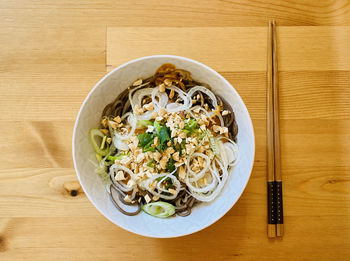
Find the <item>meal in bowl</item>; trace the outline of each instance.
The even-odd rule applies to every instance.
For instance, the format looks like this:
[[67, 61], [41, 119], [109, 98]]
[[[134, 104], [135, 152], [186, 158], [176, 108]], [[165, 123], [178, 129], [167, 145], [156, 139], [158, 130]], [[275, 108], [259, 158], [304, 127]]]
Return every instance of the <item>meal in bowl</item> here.
[[[190, 72], [177, 68], [171, 64], [163, 64], [154, 75], [146, 79], [138, 79], [103, 110], [99, 128], [90, 129], [89, 136], [91, 142], [96, 153], [96, 171], [107, 184], [107, 190], [116, 208], [126, 215], [137, 215], [141, 210], [155, 217], [166, 218], [174, 215], [185, 216], [189, 215], [193, 206], [200, 202], [211, 202], [219, 195], [229, 177], [230, 169], [236, 165], [238, 160], [238, 148], [236, 141], [238, 130], [233, 110], [219, 95], [213, 93], [207, 84], [198, 82], [191, 78]], [[124, 210], [123, 205], [136, 205], [136, 211], [131, 212]]]

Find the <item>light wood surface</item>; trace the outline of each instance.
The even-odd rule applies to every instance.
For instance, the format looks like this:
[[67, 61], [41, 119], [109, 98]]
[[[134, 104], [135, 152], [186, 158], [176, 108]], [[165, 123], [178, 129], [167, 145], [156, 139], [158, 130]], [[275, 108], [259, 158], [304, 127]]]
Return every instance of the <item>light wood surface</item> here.
[[[238, 0], [218, 1], [129, 1], [95, 0], [83, 1], [16, 0], [0, 2], [0, 150], [0, 260], [277, 260], [350, 260], [350, 5], [349, 1], [242, 1]], [[233, 84], [245, 102], [252, 117], [256, 136], [256, 157], [251, 179], [239, 202], [219, 221], [201, 232], [181, 238], [165, 240], [140, 237], [115, 226], [98, 213], [81, 191], [73, 198], [63, 185], [76, 180], [71, 157], [71, 138], [75, 117], [82, 102], [95, 83], [110, 69], [133, 58], [158, 53], [183, 55], [203, 62], [217, 70]], [[282, 240], [268, 240], [266, 234], [266, 61], [267, 24], [269, 19], [276, 19], [278, 26], [279, 58], [281, 165], [283, 178], [285, 222], [285, 234]]]

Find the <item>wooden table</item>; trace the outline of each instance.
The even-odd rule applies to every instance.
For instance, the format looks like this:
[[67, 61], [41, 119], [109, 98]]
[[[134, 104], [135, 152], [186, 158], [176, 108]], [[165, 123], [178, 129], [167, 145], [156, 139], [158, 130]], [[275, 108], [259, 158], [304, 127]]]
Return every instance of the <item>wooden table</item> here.
[[[0, 2], [0, 132], [0, 260], [228, 260], [350, 260], [350, 26], [350, 1], [242, 1], [238, 0], [216, 1], [139, 1], [91, 0], [87, 1], [14, 0]], [[145, 238], [125, 231], [109, 222], [95, 209], [81, 191], [74, 198], [64, 186], [76, 179], [71, 156], [71, 139], [74, 121], [80, 105], [94, 84], [110, 69], [133, 58], [152, 54], [177, 54], [196, 59], [216, 69], [232, 83], [245, 101], [253, 120], [256, 136], [256, 159], [251, 179], [241, 199], [221, 220], [199, 233], [177, 239], [159, 239]], [[279, 240], [268, 240], [266, 234], [266, 60], [267, 21], [272, 18], [277, 20], [279, 46], [282, 166], [284, 182], [285, 236]]]

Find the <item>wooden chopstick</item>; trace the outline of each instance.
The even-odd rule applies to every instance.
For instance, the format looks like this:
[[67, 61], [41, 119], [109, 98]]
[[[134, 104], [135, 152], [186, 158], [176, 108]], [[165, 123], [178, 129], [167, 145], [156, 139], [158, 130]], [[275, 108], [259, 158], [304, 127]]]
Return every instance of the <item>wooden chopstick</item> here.
[[267, 54], [267, 177], [268, 213], [268, 237], [276, 237], [276, 223], [274, 211], [275, 211], [274, 201], [274, 182], [275, 178], [274, 165], [274, 137], [273, 132], [274, 134], [273, 99], [273, 42], [272, 21], [269, 21], [268, 35]]
[[278, 78], [277, 55], [277, 45], [275, 21], [269, 21], [268, 40], [268, 64], [267, 69], [268, 73], [267, 112], [267, 177], [268, 199], [268, 237], [283, 236], [283, 212], [282, 189], [282, 181], [280, 161], [280, 147], [279, 124], [279, 93]]
[[273, 50], [272, 48], [273, 58], [273, 109], [274, 115], [273, 119], [274, 125], [274, 148], [275, 184], [275, 194], [276, 220], [276, 235], [279, 237], [283, 236], [283, 208], [282, 191], [282, 187], [281, 162], [280, 152], [279, 115], [279, 90], [278, 79], [277, 48], [277, 44], [276, 27], [274, 19], [272, 22]]

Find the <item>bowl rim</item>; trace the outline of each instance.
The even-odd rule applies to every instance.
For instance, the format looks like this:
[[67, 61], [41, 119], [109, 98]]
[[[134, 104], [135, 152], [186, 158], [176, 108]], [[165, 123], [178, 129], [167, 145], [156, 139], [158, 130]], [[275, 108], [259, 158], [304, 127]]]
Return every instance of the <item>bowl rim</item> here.
[[[240, 198], [245, 190], [248, 183], [251, 177], [254, 165], [255, 159], [255, 135], [254, 126], [252, 122], [250, 114], [242, 98], [237, 91], [230, 82], [219, 73], [210, 67], [202, 63], [192, 59], [185, 57], [174, 55], [151, 55], [133, 59], [120, 65], [109, 72], [102, 77], [94, 86], [85, 98], [79, 109], [75, 122], [73, 129], [72, 144], [72, 155], [74, 167], [77, 176], [80, 184], [86, 196], [95, 208], [106, 218], [111, 222], [129, 232], [139, 235], [152, 238], [173, 238], [186, 236], [200, 231], [214, 224], [230, 211]], [[112, 219], [105, 215], [103, 211], [94, 202], [94, 201], [86, 191], [80, 177], [80, 174], [77, 167], [75, 146], [76, 134], [77, 126], [82, 112], [85, 105], [87, 101], [90, 97], [101, 84], [102, 82], [116, 71], [129, 65], [136, 62], [154, 58], [171, 58], [188, 61], [188, 62], [196, 64], [205, 68], [212, 73], [216, 75], [224, 82], [229, 85], [242, 102], [244, 106], [244, 109], [247, 113], [249, 117], [249, 123], [251, 127], [252, 143], [253, 156], [248, 178], [244, 184], [244, 188], [239, 194], [236, 200], [232, 202], [227, 210], [221, 213], [210, 223], [198, 229], [181, 234], [177, 235], [165, 236], [159, 236], [151, 235], [128, 228], [123, 225], [115, 223]]]

